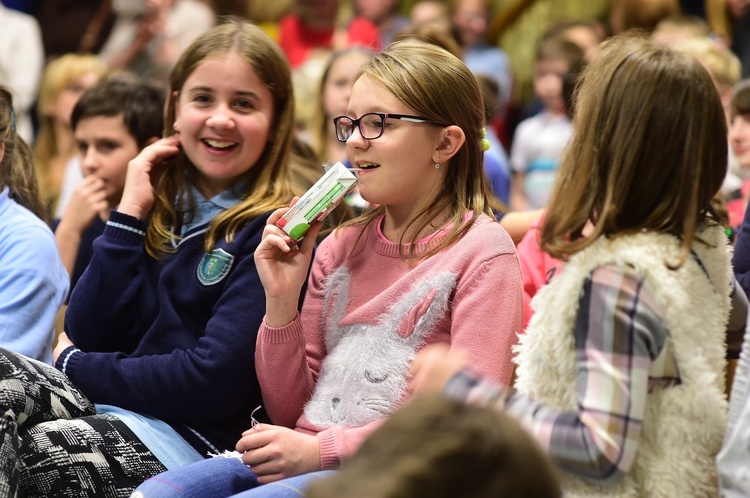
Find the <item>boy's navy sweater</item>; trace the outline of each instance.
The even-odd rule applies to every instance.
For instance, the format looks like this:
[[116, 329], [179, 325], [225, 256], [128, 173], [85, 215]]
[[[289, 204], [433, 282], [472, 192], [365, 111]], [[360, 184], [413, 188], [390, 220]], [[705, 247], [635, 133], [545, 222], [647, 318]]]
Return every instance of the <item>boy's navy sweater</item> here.
[[[97, 216], [86, 230], [81, 234], [81, 238], [73, 272], [70, 281], [70, 292], [71, 294], [77, 283], [80, 279], [88, 264], [93, 256], [93, 241], [102, 234], [105, 228], [105, 222], [101, 218]], [[50, 227], [54, 233], [59, 226], [61, 219], [57, 218], [50, 223]]]
[[222, 240], [214, 245], [234, 258], [228, 273], [216, 283], [207, 286], [198, 279], [199, 266], [205, 254], [204, 241], [207, 226], [199, 227], [186, 233], [176, 252], [157, 260], [148, 256], [144, 247], [145, 223], [133, 217], [113, 211], [102, 236], [94, 241], [94, 256], [71, 296], [65, 319], [65, 330], [79, 352], [70, 347], [59, 357], [56, 365], [95, 403], [114, 405], [139, 413], [151, 415], [168, 423], [200, 453], [233, 450], [243, 431], [249, 428], [251, 411], [262, 404], [254, 363], [257, 332], [265, 312], [265, 295], [254, 264], [254, 252], [260, 240], [268, 215], [256, 219], [235, 235], [232, 243]]

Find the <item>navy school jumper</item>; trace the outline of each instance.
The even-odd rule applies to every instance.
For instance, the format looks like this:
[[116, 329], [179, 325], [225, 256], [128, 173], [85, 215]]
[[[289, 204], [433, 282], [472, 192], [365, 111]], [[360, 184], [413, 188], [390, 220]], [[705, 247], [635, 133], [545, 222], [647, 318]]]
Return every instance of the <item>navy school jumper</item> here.
[[200, 453], [233, 450], [242, 432], [250, 427], [250, 412], [262, 403], [254, 362], [257, 332], [265, 313], [265, 294], [254, 265], [253, 254], [260, 240], [269, 213], [252, 221], [235, 235], [231, 243], [221, 239], [208, 255], [203, 248], [207, 224], [186, 233], [176, 252], [154, 260], [144, 248], [145, 222], [113, 210], [103, 234], [94, 243], [94, 255], [71, 296], [65, 319], [65, 332], [80, 351], [61, 355], [56, 368], [62, 369], [62, 359], [67, 356], [66, 374], [95, 403], [108, 404], [156, 417], [168, 423]]

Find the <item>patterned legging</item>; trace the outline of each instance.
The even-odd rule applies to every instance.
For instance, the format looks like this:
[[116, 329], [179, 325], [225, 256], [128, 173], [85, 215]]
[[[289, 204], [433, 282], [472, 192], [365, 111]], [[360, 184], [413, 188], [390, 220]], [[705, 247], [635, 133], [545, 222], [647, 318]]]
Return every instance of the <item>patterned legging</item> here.
[[144, 480], [167, 470], [125, 424], [115, 417], [106, 415], [96, 415], [93, 404], [65, 375], [50, 366], [0, 348], [0, 497], [128, 497], [134, 488]]

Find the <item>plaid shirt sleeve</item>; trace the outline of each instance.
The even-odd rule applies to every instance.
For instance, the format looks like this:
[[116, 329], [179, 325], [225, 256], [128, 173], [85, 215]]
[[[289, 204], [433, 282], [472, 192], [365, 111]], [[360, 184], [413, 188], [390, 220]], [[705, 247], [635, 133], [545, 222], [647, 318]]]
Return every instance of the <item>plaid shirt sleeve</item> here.
[[585, 282], [575, 326], [576, 359], [578, 368], [577, 385], [578, 412], [561, 411], [525, 397], [510, 393], [503, 387], [478, 379], [469, 371], [460, 372], [450, 380], [443, 390], [444, 395], [467, 402], [496, 406], [517, 417], [563, 469], [571, 473], [603, 483], [616, 483], [629, 471], [634, 459], [640, 435], [646, 397], [652, 383], [678, 384], [680, 379], [671, 343], [665, 326], [663, 313], [653, 294], [632, 267], [607, 265], [596, 269]]

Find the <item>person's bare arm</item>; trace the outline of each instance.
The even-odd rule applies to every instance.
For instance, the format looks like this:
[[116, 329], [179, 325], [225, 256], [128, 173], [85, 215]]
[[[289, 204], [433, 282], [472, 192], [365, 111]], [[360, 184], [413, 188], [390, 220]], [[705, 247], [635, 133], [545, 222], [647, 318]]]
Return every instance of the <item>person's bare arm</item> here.
[[542, 214], [544, 210], [533, 210], [531, 211], [511, 211], [504, 215], [500, 222], [501, 226], [503, 226], [510, 236], [516, 246], [520, 242], [530, 227]]
[[510, 208], [514, 211], [525, 211], [528, 207], [528, 201], [523, 191], [523, 185], [525, 177], [525, 173], [513, 172], [513, 176], [511, 184], [510, 199]]

